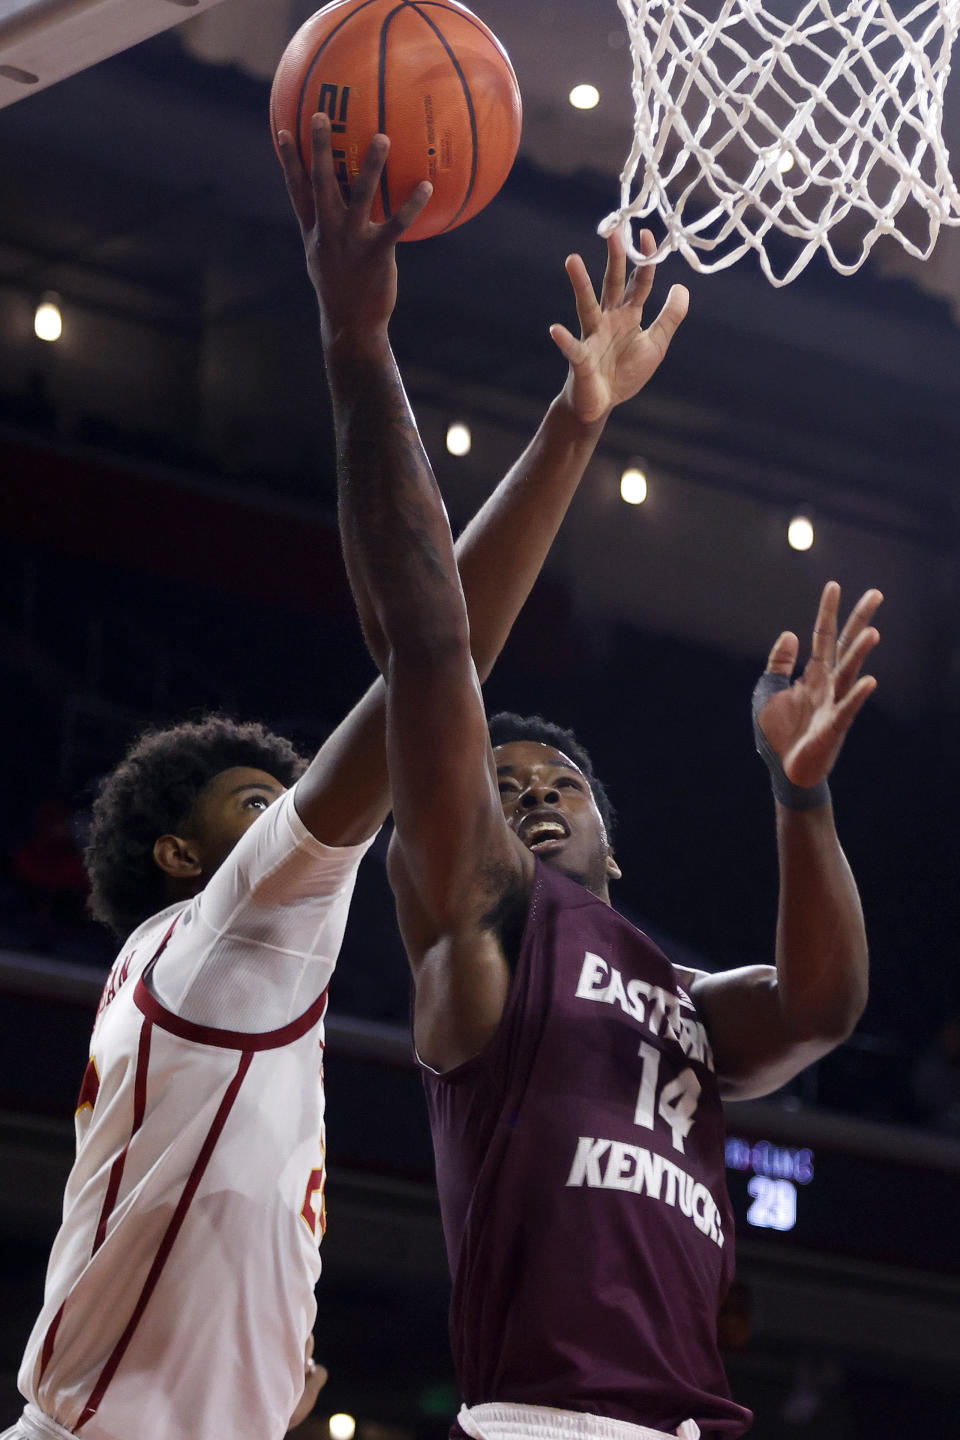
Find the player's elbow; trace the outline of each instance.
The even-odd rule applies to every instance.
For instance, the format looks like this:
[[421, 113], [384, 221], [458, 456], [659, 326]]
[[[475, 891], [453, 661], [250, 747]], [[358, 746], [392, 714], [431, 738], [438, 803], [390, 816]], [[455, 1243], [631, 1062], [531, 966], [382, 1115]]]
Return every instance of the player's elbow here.
[[860, 991], [859, 988], [846, 999], [845, 1003], [837, 1007], [836, 1013], [831, 1017], [831, 1023], [826, 1027], [827, 1037], [834, 1046], [843, 1043], [851, 1037], [860, 1021], [866, 1008], [867, 992], [865, 984]]
[[787, 1017], [794, 1043], [817, 1046], [824, 1055], [850, 1038], [864, 1013], [867, 1000], [867, 984], [856, 982], [846, 986], [832, 988], [829, 994], [811, 998]]
[[863, 1015], [867, 1004], [869, 991], [867, 954], [864, 946], [863, 955], [858, 956], [855, 963], [848, 967], [835, 985], [832, 1004], [828, 1007], [827, 1028], [830, 1037], [837, 1045], [849, 1039]]

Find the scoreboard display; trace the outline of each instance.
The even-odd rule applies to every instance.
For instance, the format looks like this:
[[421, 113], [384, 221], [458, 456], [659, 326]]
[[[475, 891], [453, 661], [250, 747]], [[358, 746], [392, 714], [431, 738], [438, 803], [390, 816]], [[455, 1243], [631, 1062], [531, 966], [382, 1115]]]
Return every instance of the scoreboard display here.
[[797, 1248], [960, 1275], [960, 1181], [954, 1168], [874, 1157], [819, 1145], [783, 1144], [730, 1132], [726, 1148], [727, 1181], [739, 1232], [745, 1238], [750, 1230], [776, 1232]]

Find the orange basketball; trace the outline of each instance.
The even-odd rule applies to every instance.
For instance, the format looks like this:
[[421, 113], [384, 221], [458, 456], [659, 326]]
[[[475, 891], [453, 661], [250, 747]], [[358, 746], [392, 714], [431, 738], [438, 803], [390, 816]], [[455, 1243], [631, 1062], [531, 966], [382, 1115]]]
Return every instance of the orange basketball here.
[[373, 215], [379, 221], [389, 216], [406, 200], [419, 180], [430, 179], [435, 190], [424, 211], [402, 239], [422, 239], [451, 229], [477, 214], [497, 193], [511, 169], [520, 140], [521, 102], [517, 80], [506, 52], [491, 31], [457, 0], [335, 0], [308, 19], [290, 41], [280, 61], [272, 86], [270, 115], [273, 137], [283, 128], [296, 137], [301, 159], [309, 170], [311, 116], [324, 110], [331, 119], [335, 162], [344, 196], [358, 173], [371, 138], [379, 132], [390, 136], [391, 148]]

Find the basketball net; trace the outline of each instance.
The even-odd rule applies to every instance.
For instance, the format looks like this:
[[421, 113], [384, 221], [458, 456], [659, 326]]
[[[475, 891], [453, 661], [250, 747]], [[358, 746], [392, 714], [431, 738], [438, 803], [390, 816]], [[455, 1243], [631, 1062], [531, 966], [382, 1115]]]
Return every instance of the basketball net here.
[[[960, 18], [960, 0], [923, 0], [898, 14], [889, 0], [852, 0], [833, 9], [830, 0], [768, 0], [794, 13], [782, 21], [758, 0], [617, 0], [630, 32], [636, 136], [621, 177], [621, 206], [598, 227], [604, 236], [623, 224], [633, 261], [645, 260], [629, 240], [629, 221], [658, 214], [666, 232], [648, 263], [656, 263], [678, 249], [695, 269], [707, 273], [726, 268], [753, 249], [769, 281], [778, 287], [794, 280], [821, 247], [837, 272], [851, 275], [863, 264], [879, 236], [893, 235], [911, 255], [925, 260], [933, 249], [941, 225], [960, 225], [960, 195], [950, 174], [949, 156], [941, 134], [944, 90]], [[779, 262], [786, 248], [797, 255], [778, 278], [766, 247], [772, 241]]]

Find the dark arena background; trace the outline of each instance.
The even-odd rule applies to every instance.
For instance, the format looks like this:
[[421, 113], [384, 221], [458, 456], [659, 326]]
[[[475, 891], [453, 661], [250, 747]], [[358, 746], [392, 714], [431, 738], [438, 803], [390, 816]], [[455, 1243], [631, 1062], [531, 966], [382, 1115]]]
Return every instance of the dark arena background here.
[[[676, 959], [710, 969], [772, 957], [776, 880], [772, 800], [749, 733], [748, 697], [773, 637], [793, 627], [805, 652], [819, 589], [836, 577], [849, 602], [870, 584], [883, 589], [877, 692], [857, 723], [833, 776], [840, 834], [861, 886], [872, 949], [872, 997], [858, 1032], [830, 1057], [768, 1100], [729, 1107], [728, 1179], [738, 1218], [739, 1277], [720, 1322], [734, 1395], [756, 1410], [755, 1440], [946, 1440], [960, 1432], [960, 642], [957, 454], [960, 440], [960, 234], [946, 231], [926, 266], [890, 244], [849, 280], [818, 260], [791, 287], [774, 292], [751, 260], [709, 277], [673, 258], [660, 268], [654, 298], [674, 280], [690, 285], [691, 314], [650, 388], [613, 419], [536, 590], [487, 689], [491, 707], [542, 712], [579, 732], [618, 808], [619, 905]], [[17, 1416], [16, 1367], [39, 1301], [73, 1143], [72, 1113], [111, 943], [86, 917], [82, 849], [93, 787], [141, 727], [215, 709], [265, 721], [312, 751], [371, 678], [338, 552], [332, 442], [312, 296], [266, 124], [270, 74], [288, 37], [314, 6], [294, 0], [228, 0], [36, 93], [11, 94], [0, 14], [0, 535], [4, 788], [0, 820], [0, 1427]], [[478, 218], [447, 236], [402, 247], [394, 345], [455, 525], [461, 525], [519, 452], [565, 373], [546, 327], [574, 317], [562, 260], [579, 249], [598, 280], [604, 257], [594, 226], [615, 204], [632, 126], [629, 51], [615, 0], [484, 0], [477, 10], [511, 52], [526, 106], [522, 152], [502, 193]], [[316, 1337], [332, 1378], [302, 1436], [326, 1436], [331, 1411], [355, 1415], [359, 1440], [440, 1440], [457, 1403], [444, 1337], [448, 1290], [425, 1117], [407, 1032], [408, 990], [379, 843], [364, 868], [331, 998], [328, 1049], [329, 1217]], [[52, 294], [63, 315], [59, 341], [34, 335], [35, 308]], [[620, 499], [620, 473], [633, 464], [647, 475], [645, 504]], [[791, 549], [787, 525], [799, 514], [813, 523], [812, 548]], [[573, 109], [567, 92], [587, 81], [601, 92], [594, 110]], [[469, 426], [469, 454], [447, 452], [447, 427]], [[960, 143], [960, 92], [954, 79], [945, 122]]]

